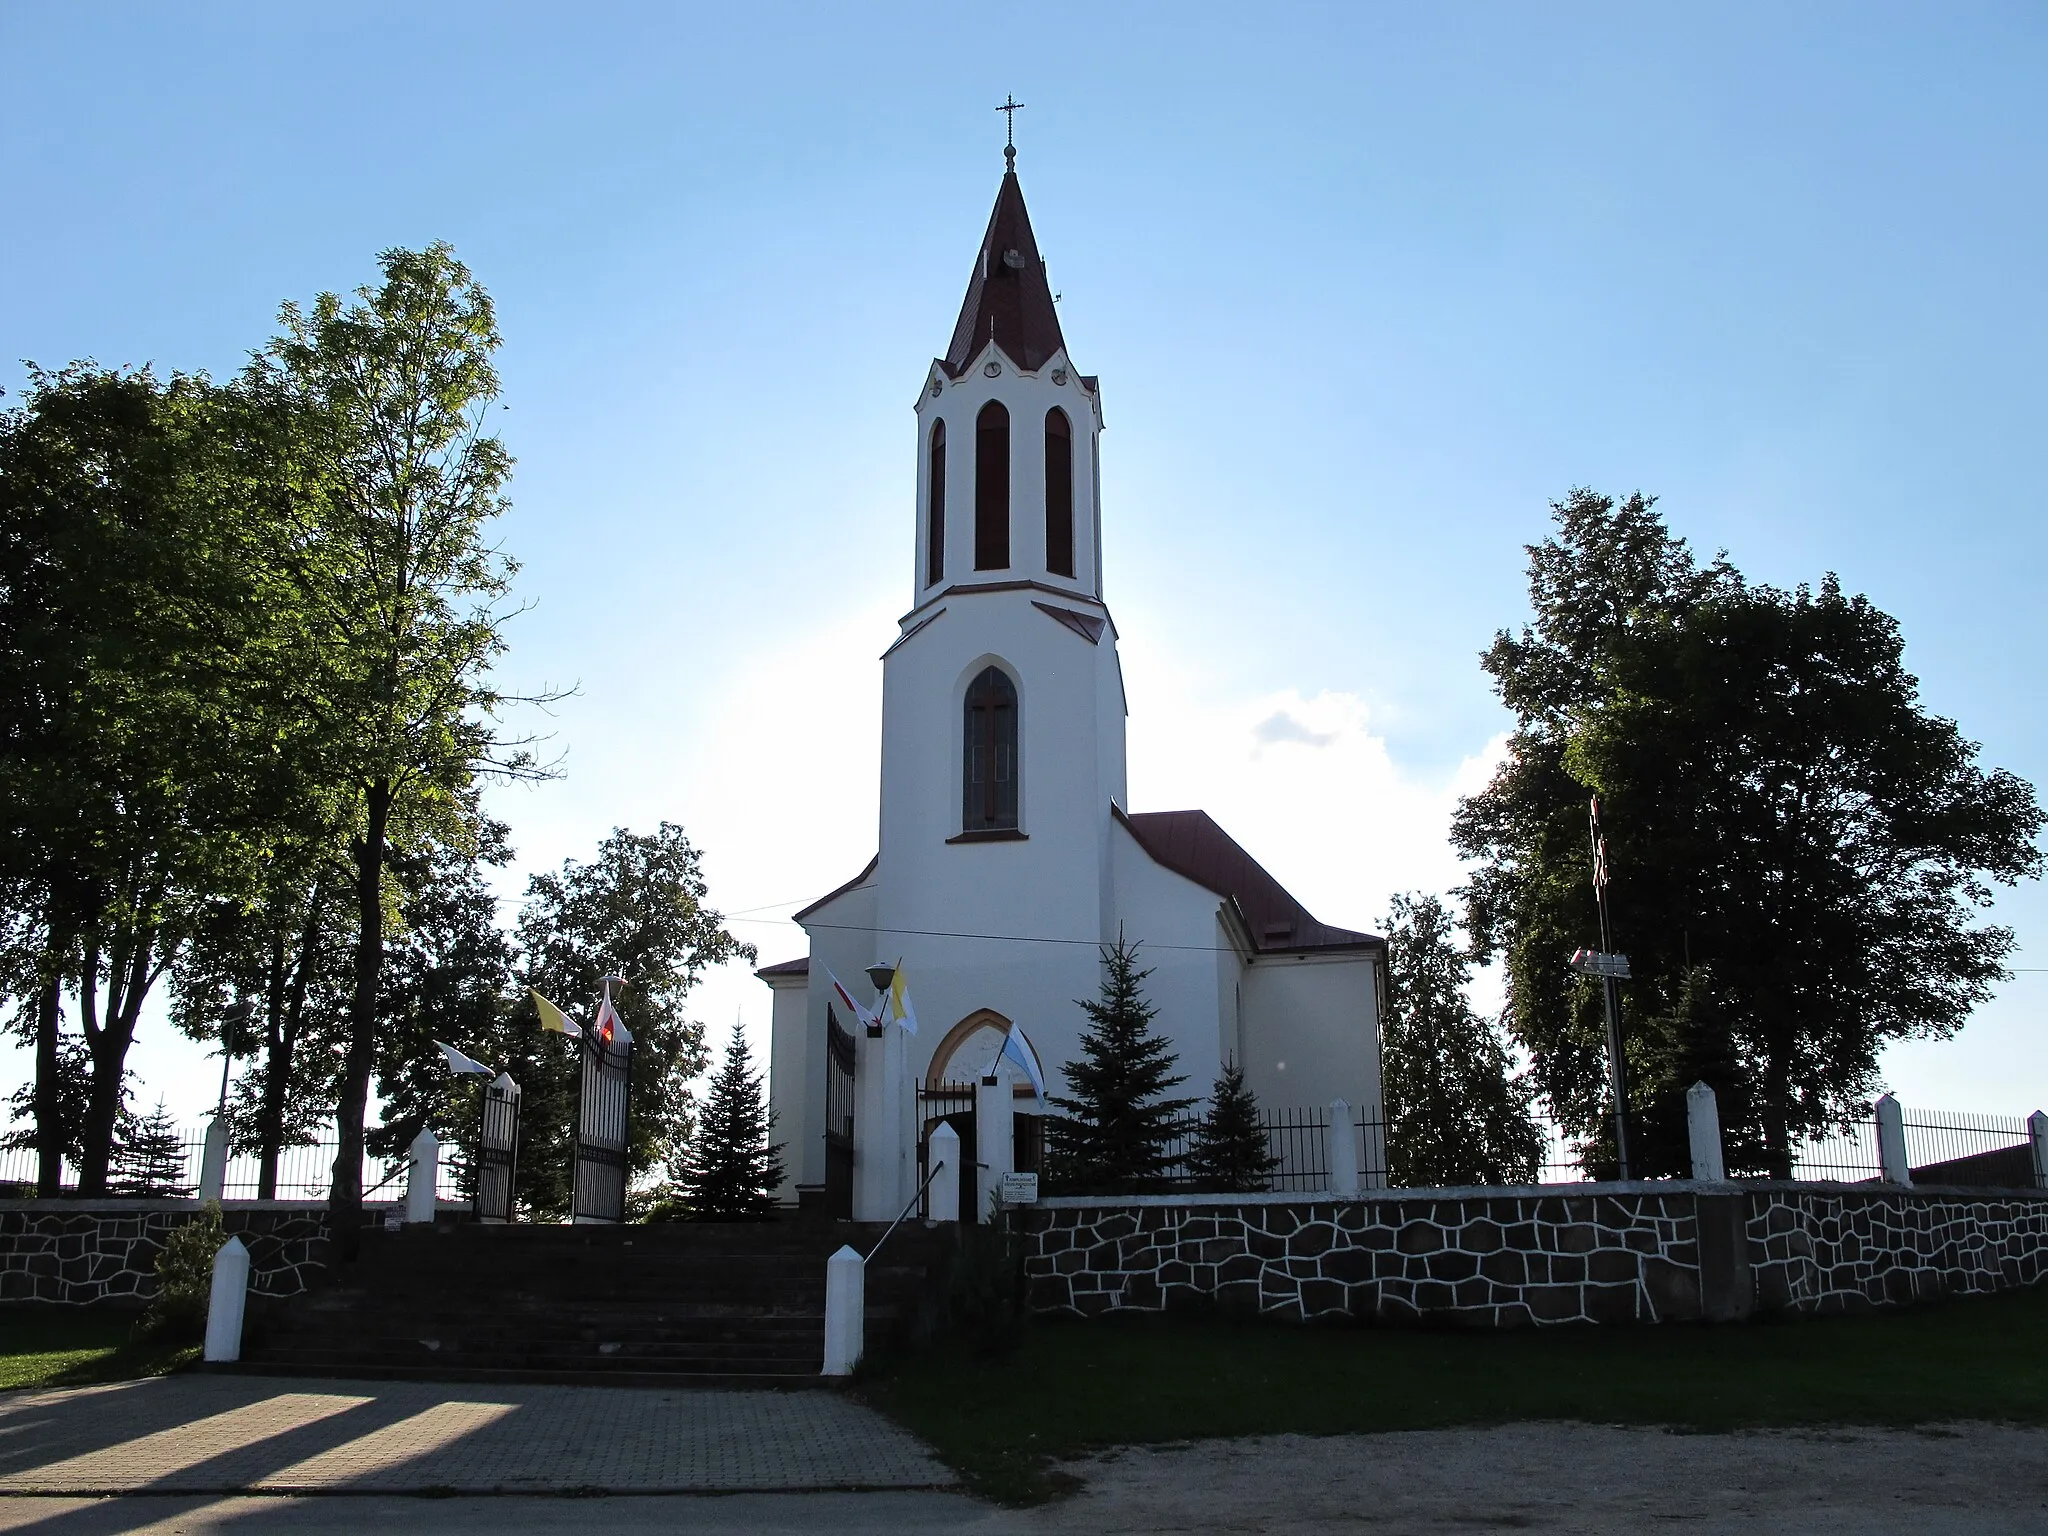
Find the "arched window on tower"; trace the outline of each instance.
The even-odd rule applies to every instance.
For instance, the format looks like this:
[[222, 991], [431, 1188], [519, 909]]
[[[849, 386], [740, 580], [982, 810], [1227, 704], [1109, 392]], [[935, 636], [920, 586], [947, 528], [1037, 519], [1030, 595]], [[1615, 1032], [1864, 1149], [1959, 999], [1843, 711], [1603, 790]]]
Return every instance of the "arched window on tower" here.
[[1075, 575], [1073, 446], [1071, 425], [1064, 411], [1056, 407], [1047, 410], [1044, 426], [1044, 457], [1046, 496], [1046, 558], [1048, 571], [1071, 578]]
[[946, 462], [946, 425], [942, 419], [935, 422], [932, 429], [929, 448], [927, 585], [936, 585], [943, 579], [945, 546]]
[[1010, 563], [1010, 420], [1008, 411], [1000, 402], [990, 401], [977, 416], [975, 482], [975, 569], [1006, 569]]
[[1018, 821], [1018, 703], [1015, 685], [1003, 671], [991, 664], [976, 677], [965, 695], [963, 733], [963, 831], [1016, 829]]

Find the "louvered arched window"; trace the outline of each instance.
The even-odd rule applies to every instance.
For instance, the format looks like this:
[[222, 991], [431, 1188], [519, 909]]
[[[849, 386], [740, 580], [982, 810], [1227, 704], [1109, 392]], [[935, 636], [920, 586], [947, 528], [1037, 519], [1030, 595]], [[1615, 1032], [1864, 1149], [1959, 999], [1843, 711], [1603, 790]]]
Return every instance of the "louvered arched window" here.
[[1010, 416], [1001, 402], [991, 401], [983, 407], [977, 418], [975, 480], [975, 569], [1006, 569], [1010, 564]]
[[928, 520], [927, 585], [935, 585], [943, 580], [945, 549], [946, 473], [946, 425], [942, 418], [934, 423], [930, 438], [928, 488]]
[[963, 832], [1014, 829], [1018, 826], [1018, 700], [1015, 685], [1000, 668], [990, 665], [975, 678], [965, 695], [963, 730]]
[[1046, 498], [1046, 559], [1048, 572], [1073, 578], [1075, 571], [1073, 443], [1071, 425], [1064, 411], [1056, 407], [1047, 410], [1044, 426], [1044, 459]]

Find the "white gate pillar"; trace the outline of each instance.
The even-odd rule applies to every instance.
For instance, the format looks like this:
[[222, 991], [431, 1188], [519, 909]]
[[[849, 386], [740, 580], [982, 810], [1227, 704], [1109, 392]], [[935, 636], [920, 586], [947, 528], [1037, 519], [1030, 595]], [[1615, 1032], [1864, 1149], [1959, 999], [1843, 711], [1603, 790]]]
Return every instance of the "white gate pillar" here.
[[900, 1063], [900, 1052], [891, 1050], [890, 1032], [863, 1033], [857, 1040], [859, 1056], [856, 1078], [856, 1110], [854, 1120], [854, 1220], [868, 1222], [894, 1221], [906, 1200], [899, 1187], [906, 1116], [893, 1071]]
[[229, 1144], [229, 1129], [225, 1113], [218, 1112], [210, 1119], [204, 1136], [197, 1198], [203, 1203], [209, 1201], [218, 1202], [223, 1199]]
[[2048, 1115], [2038, 1110], [2029, 1116], [2027, 1123], [2032, 1153], [2035, 1183], [2038, 1188], [2048, 1189]]
[[958, 1131], [949, 1123], [941, 1122], [928, 1138], [927, 1153], [930, 1176], [927, 1188], [926, 1209], [930, 1220], [956, 1223], [959, 1218], [962, 1152]]
[[249, 1251], [239, 1237], [230, 1236], [214, 1256], [203, 1356], [207, 1362], [233, 1362], [239, 1359], [251, 1263]]
[[408, 1176], [405, 1198], [405, 1221], [414, 1224], [432, 1223], [435, 1215], [440, 1143], [428, 1128], [423, 1127], [410, 1145]]
[[1878, 1099], [1874, 1108], [1876, 1130], [1883, 1181], [1899, 1185], [1911, 1185], [1911, 1179], [1904, 1135], [1902, 1108], [1893, 1096], [1889, 1092]]
[[999, 1065], [996, 1072], [979, 1080], [976, 1091], [977, 1169], [976, 1192], [976, 1221], [982, 1223], [991, 1222], [993, 1199], [1004, 1174], [1014, 1171], [1014, 1092]]
[[1686, 1098], [1692, 1175], [1696, 1182], [1722, 1182], [1726, 1178], [1724, 1157], [1716, 1095], [1710, 1086], [1701, 1081], [1688, 1090]]
[[1356, 1195], [1359, 1189], [1359, 1175], [1355, 1124], [1347, 1101], [1340, 1098], [1331, 1102], [1328, 1132], [1328, 1163], [1331, 1194], [1341, 1197]]
[[824, 1357], [821, 1374], [828, 1376], [850, 1376], [864, 1349], [864, 1259], [849, 1245], [843, 1246], [827, 1260]]

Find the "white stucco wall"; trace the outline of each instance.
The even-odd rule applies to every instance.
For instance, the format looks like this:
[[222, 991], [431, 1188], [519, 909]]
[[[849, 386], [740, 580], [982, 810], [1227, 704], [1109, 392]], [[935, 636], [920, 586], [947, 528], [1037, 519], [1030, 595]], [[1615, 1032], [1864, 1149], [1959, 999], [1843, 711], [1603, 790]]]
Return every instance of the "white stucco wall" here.
[[1373, 951], [1345, 951], [1331, 954], [1261, 955], [1247, 968], [1243, 980], [1245, 1055], [1243, 1063], [1248, 1083], [1264, 1105], [1274, 1108], [1312, 1107], [1343, 1097], [1360, 1119], [1380, 1117], [1378, 998]]
[[775, 1115], [772, 1139], [783, 1143], [785, 1178], [777, 1193], [778, 1202], [795, 1204], [797, 1185], [824, 1181], [824, 1149], [820, 1133], [825, 1117], [823, 1052], [819, 1052], [813, 1072], [807, 1035], [808, 983], [805, 975], [766, 977], [772, 993], [769, 1081], [770, 1103]]

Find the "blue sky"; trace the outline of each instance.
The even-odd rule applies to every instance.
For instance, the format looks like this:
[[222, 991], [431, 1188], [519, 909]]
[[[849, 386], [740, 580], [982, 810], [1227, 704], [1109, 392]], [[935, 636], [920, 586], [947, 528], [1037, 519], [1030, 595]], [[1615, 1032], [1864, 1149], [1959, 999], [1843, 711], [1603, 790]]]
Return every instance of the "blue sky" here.
[[[1001, 97], [1018, 96], [1019, 166], [1077, 364], [1103, 377], [1107, 579], [1130, 680], [1133, 803], [1207, 806], [1326, 920], [1369, 927], [1393, 890], [1457, 883], [1442, 833], [1452, 799], [1481, 782], [1506, 722], [1475, 661], [1493, 631], [1524, 616], [1523, 544], [1544, 535], [1547, 501], [1576, 484], [1653, 491], [1680, 533], [1779, 584], [1839, 575], [1900, 619], [1929, 707], [1958, 719], [1991, 763], [2048, 782], [2041, 468], [2048, 253], [2048, 12], [2014, 6], [1174, 6], [894, 7], [42, 5], [1, 2], [0, 383], [16, 388], [21, 357], [230, 371], [269, 334], [278, 302], [369, 281], [378, 249], [448, 238], [498, 300], [514, 504], [501, 536], [524, 566], [508, 681], [581, 684], [546, 725], [567, 755], [559, 783], [497, 795], [527, 869], [588, 853], [608, 827], [680, 820], [706, 849], [715, 898], [771, 961], [801, 949], [780, 914], [853, 873], [873, 849], [879, 656], [910, 596], [914, 392], [947, 337], [1001, 167]], [[2024, 1112], [2048, 1100], [2039, 1042], [2048, 971], [2027, 971], [1952, 1044], [1901, 1047], [1886, 1062], [1900, 1096], [1921, 1105]], [[137, 1050], [147, 1090], [196, 1111], [211, 1069], [160, 1031]], [[739, 970], [706, 983], [705, 1015], [765, 1025], [766, 991]], [[2048, 899], [2031, 887], [2001, 902], [2032, 966], [2048, 967]]]

